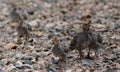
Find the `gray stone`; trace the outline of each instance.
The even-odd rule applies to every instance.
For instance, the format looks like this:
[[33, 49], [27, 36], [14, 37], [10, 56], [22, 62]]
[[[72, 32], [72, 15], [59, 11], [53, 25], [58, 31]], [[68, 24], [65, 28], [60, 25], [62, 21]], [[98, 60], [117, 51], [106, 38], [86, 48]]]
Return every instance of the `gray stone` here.
[[0, 54], [0, 61], [3, 57], [2, 54], [1, 56]]
[[36, 64], [34, 64], [32, 65], [35, 70], [39, 69], [38, 68], [38, 65]]
[[0, 66], [3, 66], [5, 64], [2, 62], [0, 62]]
[[37, 52], [41, 52], [43, 50], [40, 48], [35, 48], [34, 50]]
[[[4, 24], [0, 24], [0, 29], [2, 29], [6, 26]], [[0, 20], [1, 22], [1, 18]]]
[[83, 59], [85, 60], [81, 60], [81, 63], [86, 66], [90, 66], [91, 67], [92, 66], [94, 62], [93, 61], [88, 59]]
[[120, 49], [116, 48], [114, 48], [113, 51], [115, 53], [120, 52]]
[[1, 69], [0, 70], [0, 71], [1, 72], [6, 72]]
[[16, 54], [15, 57], [15, 58], [20, 59], [24, 56], [21, 52], [20, 52]]
[[32, 56], [24, 56], [20, 59], [23, 60], [31, 60], [35, 58]]
[[0, 47], [0, 53], [4, 52], [4, 49]]
[[116, 28], [120, 28], [120, 24], [115, 24]]
[[114, 56], [110, 59], [113, 61], [117, 60], [118, 59], [117, 56]]
[[39, 20], [37, 19], [35, 20], [34, 20], [28, 23], [31, 27], [39, 27], [39, 22], [38, 24]]
[[32, 8], [31, 8], [27, 10], [27, 12], [29, 15], [33, 15], [35, 10]]
[[21, 61], [17, 61], [15, 64], [15, 67], [20, 68], [24, 65], [23, 64]]
[[32, 61], [28, 60], [22, 60], [23, 65], [24, 64], [27, 64], [32, 65], [34, 63]]

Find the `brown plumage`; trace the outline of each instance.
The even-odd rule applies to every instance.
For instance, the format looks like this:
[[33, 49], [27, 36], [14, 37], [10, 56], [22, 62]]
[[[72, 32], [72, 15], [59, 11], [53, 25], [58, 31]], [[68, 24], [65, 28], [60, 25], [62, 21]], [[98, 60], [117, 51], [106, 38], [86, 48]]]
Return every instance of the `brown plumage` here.
[[30, 32], [32, 29], [30, 25], [25, 23], [21, 17], [19, 17], [18, 20], [18, 24], [16, 28], [17, 34], [18, 32], [18, 35], [19, 39], [21, 37], [26, 37], [24, 38], [28, 40], [29, 39], [31, 35]]
[[53, 56], [59, 57], [60, 60], [64, 61], [66, 56], [63, 50], [60, 48], [58, 39], [57, 38], [56, 36], [53, 40], [54, 48], [53, 46], [52, 53], [55, 55]]
[[[75, 36], [71, 42], [70, 46], [70, 50], [72, 50], [77, 49], [79, 52], [81, 58], [82, 56], [82, 52], [81, 51], [86, 48], [89, 48], [89, 53], [90, 52], [91, 49], [97, 50], [99, 48], [101, 41], [102, 43], [102, 38], [99, 33], [96, 32], [91, 30], [90, 27], [90, 21], [87, 23], [83, 24], [82, 28], [83, 30]], [[88, 52], [88, 56], [89, 54]]]

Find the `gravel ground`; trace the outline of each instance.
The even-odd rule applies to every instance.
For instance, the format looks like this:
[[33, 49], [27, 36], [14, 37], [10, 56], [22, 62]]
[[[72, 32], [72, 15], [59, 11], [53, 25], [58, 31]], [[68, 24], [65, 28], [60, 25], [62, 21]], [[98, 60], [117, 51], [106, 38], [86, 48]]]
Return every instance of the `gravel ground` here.
[[[0, 0], [0, 72], [120, 72], [120, 0]], [[67, 57], [66, 60], [66, 64], [62, 62], [59, 66], [56, 61], [57, 61], [58, 57], [57, 59], [51, 52], [52, 47], [53, 47], [52, 43], [52, 39], [56, 36], [58, 37], [60, 41], [60, 45], [61, 45], [63, 49], [69, 49], [70, 42], [77, 33], [80, 32], [82, 23], [81, 17], [85, 15], [89, 15], [89, 13], [92, 17], [91, 27], [101, 34], [103, 38], [103, 42], [101, 48], [98, 50], [99, 58], [98, 60], [84, 59], [79, 59], [78, 54], [76, 50], [66, 53]], [[23, 39], [21, 44], [20, 45], [17, 41], [17, 33], [15, 28], [17, 24], [16, 22], [12, 22], [9, 14], [11, 7], [9, 3], [12, 3], [10, 2], [14, 2], [23, 9], [28, 18], [28, 19], [24, 21], [27, 22], [32, 27], [32, 31], [31, 32], [32, 36], [29, 41], [24, 40]]]

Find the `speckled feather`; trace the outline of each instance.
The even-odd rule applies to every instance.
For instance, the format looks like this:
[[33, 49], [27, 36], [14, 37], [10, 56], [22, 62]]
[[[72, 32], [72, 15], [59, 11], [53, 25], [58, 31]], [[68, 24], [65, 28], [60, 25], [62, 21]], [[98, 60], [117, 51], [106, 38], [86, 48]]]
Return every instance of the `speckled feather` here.
[[19, 23], [16, 28], [16, 30], [18, 34], [19, 38], [21, 35], [22, 37], [26, 37], [27, 39], [30, 38], [30, 31], [32, 30], [31, 26], [23, 21], [24, 22]]
[[100, 43], [102, 43], [102, 38], [99, 33], [95, 32], [96, 31], [91, 31], [89, 28], [90, 26], [87, 27], [88, 24], [84, 25], [83, 26], [83, 31], [82, 31], [75, 36], [71, 42], [70, 46], [70, 50], [72, 50], [77, 49], [79, 52], [81, 57], [81, 51], [86, 48], [97, 50], [100, 46]]
[[52, 52], [55, 56], [61, 58], [59, 59], [64, 60], [66, 56], [63, 50], [60, 48], [58, 40], [54, 42], [54, 46], [52, 50]]

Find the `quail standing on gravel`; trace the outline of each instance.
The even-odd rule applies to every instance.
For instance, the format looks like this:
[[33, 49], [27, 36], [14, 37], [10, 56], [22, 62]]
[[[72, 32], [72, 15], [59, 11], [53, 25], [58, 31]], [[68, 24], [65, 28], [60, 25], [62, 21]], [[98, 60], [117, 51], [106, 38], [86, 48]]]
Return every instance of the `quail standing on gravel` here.
[[[75, 36], [71, 42], [70, 46], [70, 50], [72, 50], [77, 49], [79, 52], [81, 58], [84, 58], [82, 56], [82, 52], [81, 51], [86, 48], [89, 48], [89, 51], [88, 56], [89, 54], [91, 49], [96, 50], [99, 48], [101, 41], [102, 43], [102, 38], [99, 34], [94, 31], [94, 33], [90, 28], [90, 22], [92, 21], [89, 21], [89, 22], [82, 25], [82, 31]], [[96, 56], [96, 52], [95, 50], [95, 54]]]
[[17, 34], [18, 32], [18, 37], [20, 38], [21, 37], [25, 37], [25, 38], [27, 41], [30, 37], [31, 36], [30, 31], [32, 30], [31, 26], [23, 21], [22, 17], [19, 17], [18, 20], [18, 24], [16, 28]]
[[63, 50], [60, 48], [58, 39], [57, 38], [56, 36], [53, 40], [54, 48], [53, 46], [52, 53], [55, 55], [53, 56], [59, 57], [60, 60], [63, 61], [65, 60], [66, 56]]
[[21, 15], [24, 19], [25, 21], [27, 18], [27, 17], [24, 11], [21, 7], [18, 7], [16, 3], [11, 3], [11, 9], [10, 7], [11, 11], [10, 9], [10, 15], [12, 22], [17, 22], [18, 19]]

